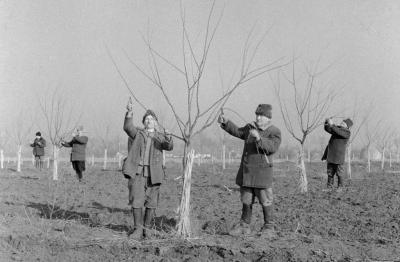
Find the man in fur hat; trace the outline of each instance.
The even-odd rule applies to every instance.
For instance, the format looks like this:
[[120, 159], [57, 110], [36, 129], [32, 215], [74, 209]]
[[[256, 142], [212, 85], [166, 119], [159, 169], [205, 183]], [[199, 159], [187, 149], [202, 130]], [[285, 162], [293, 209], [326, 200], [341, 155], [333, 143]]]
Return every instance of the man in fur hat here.
[[324, 152], [322, 159], [327, 161], [327, 176], [328, 174], [327, 187], [330, 191], [333, 187], [334, 182], [334, 178], [336, 175], [338, 179], [337, 184], [338, 189], [339, 193], [342, 189], [343, 183], [343, 173], [344, 169], [343, 166], [345, 159], [346, 147], [351, 134], [350, 129], [353, 124], [352, 120], [348, 118], [344, 120], [338, 125], [334, 124], [331, 118], [327, 118], [325, 122], [324, 127], [325, 131], [332, 135]]
[[268, 104], [260, 104], [255, 111], [256, 121], [239, 128], [232, 121], [228, 120], [224, 117], [223, 113], [219, 116], [218, 121], [223, 129], [231, 135], [244, 140], [244, 147], [240, 166], [236, 178], [236, 183], [240, 188], [240, 193], [242, 205], [242, 213], [240, 222], [235, 225], [229, 234], [235, 236], [251, 233], [250, 225], [252, 216], [252, 210], [256, 196], [261, 205], [264, 217], [264, 223], [259, 234], [272, 233], [274, 228], [272, 223], [273, 201], [272, 182], [273, 184], [273, 161], [272, 156], [278, 149], [281, 143], [281, 131], [271, 123], [272, 115], [272, 107]]
[[36, 132], [36, 136], [33, 143], [29, 146], [33, 147], [33, 154], [35, 158], [35, 168], [39, 168], [42, 169], [43, 167], [43, 159], [42, 159], [45, 154], [44, 147], [46, 147], [46, 140], [41, 136], [41, 132]]
[[[152, 110], [147, 110], [142, 119], [143, 128], [135, 126], [132, 119], [133, 117], [132, 103], [130, 99], [127, 106], [127, 112], [125, 116], [123, 129], [129, 135], [128, 146], [128, 155], [124, 163], [122, 170], [125, 177], [128, 178], [129, 200], [129, 205], [131, 205], [134, 219], [134, 228], [133, 232], [128, 232], [131, 239], [139, 240], [145, 237], [150, 238], [151, 225], [158, 203], [160, 190], [160, 186], [165, 177], [163, 165], [163, 150], [170, 151], [173, 149], [173, 142], [171, 134], [164, 130], [158, 130], [157, 118], [155, 114]], [[143, 207], [145, 209], [143, 215]]]

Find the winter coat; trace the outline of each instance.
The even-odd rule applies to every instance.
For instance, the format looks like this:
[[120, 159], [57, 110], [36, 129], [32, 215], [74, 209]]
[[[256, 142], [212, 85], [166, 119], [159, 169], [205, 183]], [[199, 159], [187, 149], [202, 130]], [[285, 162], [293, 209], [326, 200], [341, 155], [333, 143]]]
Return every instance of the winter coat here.
[[[272, 187], [273, 177], [273, 160], [272, 156], [278, 149], [281, 143], [281, 131], [276, 127], [272, 125], [267, 128], [268, 129], [262, 130], [257, 128], [252, 124], [248, 124], [243, 127], [239, 128], [231, 121], [228, 121], [220, 126], [232, 136], [234, 136], [244, 140], [244, 146], [240, 166], [236, 178], [236, 184], [243, 187], [266, 188]], [[256, 142], [254, 137], [249, 137], [250, 130], [255, 128], [258, 129], [261, 139]]]
[[331, 137], [325, 150], [323, 155], [322, 160], [327, 160], [328, 163], [339, 164], [343, 164], [345, 161], [345, 153], [347, 144], [351, 134], [350, 130], [348, 128], [334, 125], [330, 125], [326, 122], [324, 126], [325, 131], [331, 134]]
[[86, 157], [86, 146], [88, 141], [88, 137], [86, 136], [74, 136], [71, 141], [62, 143], [63, 146], [68, 147], [72, 147], [71, 154], [71, 161], [85, 161]]
[[46, 147], [46, 140], [44, 138], [40, 137], [39, 139], [37, 138], [35, 138], [34, 142], [29, 146], [33, 147], [33, 155], [36, 156], [44, 156], [45, 152], [44, 151], [44, 147]]
[[[145, 130], [134, 126], [132, 118], [126, 116], [124, 122], [124, 130], [128, 135], [130, 139], [128, 141], [128, 155], [121, 170], [126, 178], [133, 177], [139, 170], [139, 165], [143, 160], [146, 143], [146, 137]], [[154, 136], [147, 138], [152, 140], [150, 146], [149, 158], [150, 178], [152, 184], [160, 184], [164, 179], [164, 170], [162, 164], [163, 163], [162, 154], [163, 150], [169, 151], [173, 150], [173, 139], [160, 132], [155, 131]]]

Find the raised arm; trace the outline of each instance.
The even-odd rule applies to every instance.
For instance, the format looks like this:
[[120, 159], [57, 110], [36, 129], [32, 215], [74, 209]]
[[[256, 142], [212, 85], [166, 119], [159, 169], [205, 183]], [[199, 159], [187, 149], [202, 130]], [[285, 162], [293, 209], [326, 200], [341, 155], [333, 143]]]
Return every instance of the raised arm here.
[[72, 147], [72, 144], [73, 140], [69, 141], [71, 142], [62, 141], [61, 144], [62, 146], [67, 147]]
[[234, 136], [243, 140], [245, 140], [247, 137], [248, 132], [248, 128], [244, 127], [238, 128], [233, 122], [229, 120], [228, 119], [225, 123], [221, 123], [221, 128], [233, 136]]
[[75, 136], [72, 141], [75, 143], [82, 144], [86, 144], [88, 141], [88, 137], [84, 136]]
[[133, 139], [136, 135], [138, 131], [138, 130], [133, 124], [133, 118], [132, 120], [133, 114], [133, 106], [131, 98], [129, 98], [127, 106], [126, 105], [127, 110], [126, 114], [125, 114], [123, 130], [126, 132], [129, 137]]
[[349, 138], [351, 133], [349, 129], [336, 126], [337, 125], [332, 125], [326, 122], [325, 121], [324, 127], [325, 131], [333, 135], [339, 136], [339, 137], [347, 139]]
[[139, 129], [134, 126], [132, 117], [133, 115], [132, 111], [130, 112], [128, 111], [125, 116], [123, 129], [127, 134], [129, 137], [133, 139], [136, 135], [138, 131], [138, 130]]

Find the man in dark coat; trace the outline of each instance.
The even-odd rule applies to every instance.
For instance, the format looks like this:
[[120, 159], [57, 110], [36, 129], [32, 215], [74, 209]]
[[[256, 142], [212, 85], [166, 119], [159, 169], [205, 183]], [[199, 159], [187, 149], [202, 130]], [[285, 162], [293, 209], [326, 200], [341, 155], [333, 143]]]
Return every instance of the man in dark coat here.
[[[133, 115], [131, 100], [129, 101], [124, 121], [124, 130], [129, 137], [128, 148], [128, 155], [122, 168], [124, 176], [129, 179], [128, 183], [129, 195], [129, 205], [131, 205], [134, 219], [134, 228], [133, 232], [128, 232], [131, 239], [139, 240], [145, 237], [150, 237], [150, 225], [155, 213], [155, 209], [157, 208], [161, 184], [165, 178], [163, 166], [163, 150], [170, 151], [173, 149], [173, 143], [172, 136], [164, 129], [161, 133], [157, 128], [157, 118], [155, 114], [152, 110], [147, 110], [142, 119], [143, 128], [135, 127], [132, 119]], [[143, 216], [143, 208], [145, 208], [144, 219]]]
[[264, 224], [260, 231], [261, 234], [273, 231], [272, 216], [272, 212], [273, 194], [272, 190], [273, 178], [273, 161], [272, 156], [278, 149], [281, 143], [281, 132], [278, 128], [271, 124], [272, 112], [272, 107], [268, 104], [260, 104], [255, 111], [256, 117], [256, 121], [239, 128], [232, 122], [226, 119], [222, 113], [219, 117], [218, 121], [223, 129], [231, 135], [244, 140], [244, 147], [240, 166], [236, 178], [236, 183], [240, 188], [242, 207], [242, 213], [240, 222], [234, 226], [229, 233], [235, 236], [243, 234], [251, 234], [250, 226], [252, 214], [252, 207], [256, 196], [262, 207], [264, 218]]
[[338, 178], [338, 191], [342, 191], [343, 181], [343, 174], [344, 170], [343, 166], [345, 159], [346, 147], [351, 134], [350, 129], [352, 127], [353, 123], [351, 119], [346, 119], [342, 121], [339, 125], [335, 125], [330, 117], [329, 119], [326, 119], [324, 126], [325, 131], [332, 135], [327, 146], [324, 152], [322, 159], [327, 161], [327, 176], [328, 174], [327, 186], [330, 191], [333, 187], [335, 174]]
[[76, 173], [78, 178], [79, 182], [81, 182], [83, 177], [83, 173], [85, 170], [86, 152], [86, 148], [88, 140], [88, 137], [83, 135], [83, 126], [79, 126], [76, 130], [71, 141], [69, 142], [62, 141], [62, 145], [65, 147], [71, 147], [71, 156], [70, 161], [71, 159], [72, 166]]
[[44, 147], [46, 147], [46, 140], [42, 137], [40, 132], [36, 132], [36, 137], [34, 141], [30, 146], [33, 147], [33, 154], [35, 158], [35, 168], [39, 168], [42, 169], [43, 167], [43, 157], [45, 154]]

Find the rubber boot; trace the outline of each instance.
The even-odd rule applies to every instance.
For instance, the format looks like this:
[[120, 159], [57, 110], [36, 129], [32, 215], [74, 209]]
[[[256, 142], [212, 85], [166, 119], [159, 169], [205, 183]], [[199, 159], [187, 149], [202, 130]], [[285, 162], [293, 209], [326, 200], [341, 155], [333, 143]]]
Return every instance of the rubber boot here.
[[270, 206], [262, 206], [263, 213], [264, 217], [264, 224], [261, 229], [260, 232], [262, 234], [273, 232], [274, 229], [272, 221], [273, 221], [272, 216], [273, 209], [271, 204]]
[[243, 204], [242, 210], [242, 214], [240, 222], [235, 225], [229, 233], [229, 235], [235, 236], [244, 235], [242, 234], [247, 235], [251, 233], [250, 225], [251, 221], [252, 213], [252, 205]]
[[153, 234], [152, 233], [152, 226], [151, 224], [154, 217], [155, 212], [155, 208], [146, 208], [145, 212], [144, 221], [144, 227], [143, 236], [146, 238], [151, 238]]
[[142, 208], [132, 208], [134, 221], [134, 229], [132, 233], [127, 236], [131, 239], [136, 240], [141, 240], [143, 236], [143, 215]]
[[76, 171], [76, 174], [79, 181], [80, 183], [82, 180], [82, 172], [80, 171]]
[[338, 179], [337, 186], [338, 188], [342, 188], [343, 184], [343, 179], [342, 174], [338, 173], [337, 174]]

